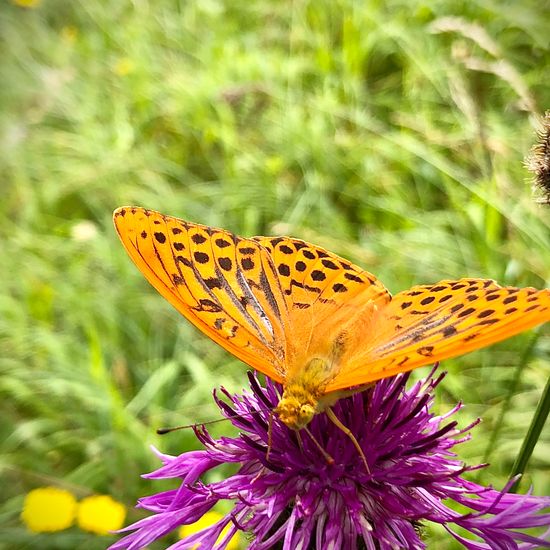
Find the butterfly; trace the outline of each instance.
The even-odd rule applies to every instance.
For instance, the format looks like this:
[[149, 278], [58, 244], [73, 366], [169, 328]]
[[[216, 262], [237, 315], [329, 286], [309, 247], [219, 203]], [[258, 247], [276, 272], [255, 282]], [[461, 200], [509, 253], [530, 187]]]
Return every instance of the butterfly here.
[[240, 237], [228, 231], [190, 222], [139, 207], [120, 207], [113, 213], [114, 224], [126, 251], [147, 280], [182, 314], [205, 334], [242, 361], [283, 385], [283, 394], [274, 412], [288, 427], [297, 430], [305, 427], [318, 412], [327, 411], [339, 399], [384, 378], [487, 346], [550, 320], [550, 289], [504, 287], [489, 279], [466, 278], [416, 286], [392, 296], [375, 276], [350, 262], [318, 246], [290, 237]]

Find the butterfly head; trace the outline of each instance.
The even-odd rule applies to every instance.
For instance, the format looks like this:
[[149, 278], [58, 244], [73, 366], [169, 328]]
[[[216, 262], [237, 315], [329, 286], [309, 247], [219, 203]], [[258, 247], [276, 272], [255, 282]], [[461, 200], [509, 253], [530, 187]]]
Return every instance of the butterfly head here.
[[324, 392], [324, 382], [318, 382], [324, 380], [329, 370], [330, 363], [327, 359], [320, 357], [313, 357], [307, 361], [298, 376], [294, 377], [287, 382], [282, 396], [274, 412], [278, 415], [282, 422], [292, 429], [299, 430], [307, 426], [314, 416], [326, 408], [320, 401]]
[[312, 419], [317, 412], [316, 406], [314, 401], [310, 399], [305, 401], [298, 396], [294, 395], [287, 395], [286, 390], [274, 411], [278, 415], [281, 421], [290, 428], [295, 430], [299, 430], [306, 426]]

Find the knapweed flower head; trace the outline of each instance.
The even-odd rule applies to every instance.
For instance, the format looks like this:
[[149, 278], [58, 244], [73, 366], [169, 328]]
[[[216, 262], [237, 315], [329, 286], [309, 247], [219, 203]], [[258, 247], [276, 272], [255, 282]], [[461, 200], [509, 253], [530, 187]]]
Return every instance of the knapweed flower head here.
[[[132, 532], [111, 546], [111, 550], [142, 548], [183, 525], [194, 523], [220, 501], [232, 502], [232, 510], [218, 522], [173, 544], [170, 549], [212, 548], [223, 550], [238, 530], [246, 532], [251, 550], [367, 549], [373, 550], [426, 548], [417, 527], [429, 521], [439, 524], [467, 548], [474, 550], [550, 547], [550, 513], [542, 513], [550, 504], [550, 498], [509, 494], [465, 480], [463, 474], [478, 467], [465, 467], [456, 457], [453, 447], [466, 439], [473, 425], [461, 430], [449, 418], [459, 409], [459, 405], [441, 417], [431, 412], [433, 391], [444, 375], [435, 378], [433, 374], [407, 389], [408, 374], [382, 380], [368, 390], [338, 401], [333, 409], [338, 419], [349, 428], [359, 442], [368, 462], [368, 470], [350, 438], [323, 414], [318, 414], [308, 426], [317, 443], [305, 431], [293, 432], [271, 414], [280, 397], [281, 387], [269, 381], [263, 388], [254, 375], [250, 375], [250, 390], [236, 396], [222, 390], [230, 404], [214, 396], [222, 412], [241, 432], [239, 436], [213, 439], [205, 428], [197, 428], [195, 433], [206, 449], [173, 456], [157, 453], [164, 466], [144, 477], [152, 479], [175, 478], [181, 480], [178, 488], [140, 499], [138, 505], [154, 513], [122, 530]], [[202, 481], [201, 476], [217, 466], [228, 463], [238, 464], [238, 471], [226, 479], [209, 483]], [[547, 528], [537, 539], [520, 531], [532, 527]], [[461, 506], [461, 512], [453, 510], [452, 502]], [[319, 443], [326, 452], [320, 453]]]

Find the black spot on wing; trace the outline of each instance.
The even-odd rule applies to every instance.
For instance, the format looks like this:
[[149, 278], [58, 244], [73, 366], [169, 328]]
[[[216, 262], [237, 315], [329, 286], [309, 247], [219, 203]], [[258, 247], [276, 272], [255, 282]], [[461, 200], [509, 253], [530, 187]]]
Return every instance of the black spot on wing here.
[[281, 245], [279, 248], [279, 250], [285, 254], [291, 254], [294, 252], [292, 248], [291, 248], [287, 245]]
[[352, 273], [345, 273], [344, 276], [348, 280], [360, 283], [364, 281], [359, 277], [356, 275]]
[[204, 282], [209, 289], [211, 289], [218, 288], [216, 289], [222, 288], [222, 283], [220, 279], [216, 277], [212, 277], [210, 278], [204, 279]]
[[489, 316], [495, 313], [495, 310], [490, 309], [488, 310], [481, 311], [478, 315], [478, 318], [484, 318]]
[[214, 242], [219, 248], [223, 248], [227, 247], [231, 245], [231, 243], [225, 239], [221, 238], [217, 238]]
[[205, 242], [206, 241], [206, 237], [199, 233], [196, 233], [191, 236], [192, 241], [196, 244], [201, 244]]
[[458, 315], [459, 318], [462, 318], [466, 316], [470, 315], [476, 311], [475, 308], [468, 308], [466, 309], [461, 311]]
[[277, 269], [280, 275], [285, 276], [289, 276], [290, 274], [290, 267], [286, 264], [281, 263], [281, 264], [278, 265]]
[[209, 299], [204, 299], [204, 298], [199, 300], [200, 305], [198, 309], [199, 311], [216, 312], [224, 311], [220, 305]]
[[193, 255], [196, 262], [203, 264], [207, 263], [210, 259], [209, 255], [203, 252], [197, 251], [195, 251]]
[[232, 268], [232, 260], [228, 257], [222, 257], [220, 258], [219, 258], [218, 262], [221, 268], [226, 271], [230, 271]]
[[311, 278], [315, 281], [322, 281], [326, 279], [326, 276], [324, 272], [320, 270], [313, 270], [311, 274]]
[[329, 259], [324, 258], [322, 261], [323, 266], [327, 268], [332, 270], [336, 270], [339, 269], [338, 265], [336, 265], [336, 263]]
[[254, 262], [251, 258], [247, 257], [241, 261], [241, 265], [244, 270], [250, 270], [254, 268]]
[[442, 331], [443, 336], [448, 337], [456, 334], [457, 332], [457, 330], [454, 326], [450, 325], [452, 326], [445, 327]]
[[417, 353], [423, 356], [430, 357], [433, 355], [433, 351], [434, 347], [432, 346], [426, 346], [416, 349]]

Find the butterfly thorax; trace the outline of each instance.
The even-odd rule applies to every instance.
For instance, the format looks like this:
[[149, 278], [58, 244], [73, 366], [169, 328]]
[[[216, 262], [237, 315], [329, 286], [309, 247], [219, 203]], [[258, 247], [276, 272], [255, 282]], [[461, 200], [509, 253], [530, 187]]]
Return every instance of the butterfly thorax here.
[[[292, 429], [299, 430], [306, 426], [318, 412], [322, 412], [325, 407], [321, 399], [324, 392], [326, 374], [329, 367], [329, 361], [316, 357], [311, 359], [297, 377], [287, 381], [282, 397], [274, 411], [285, 424]], [[320, 379], [324, 382], [319, 383]]]

